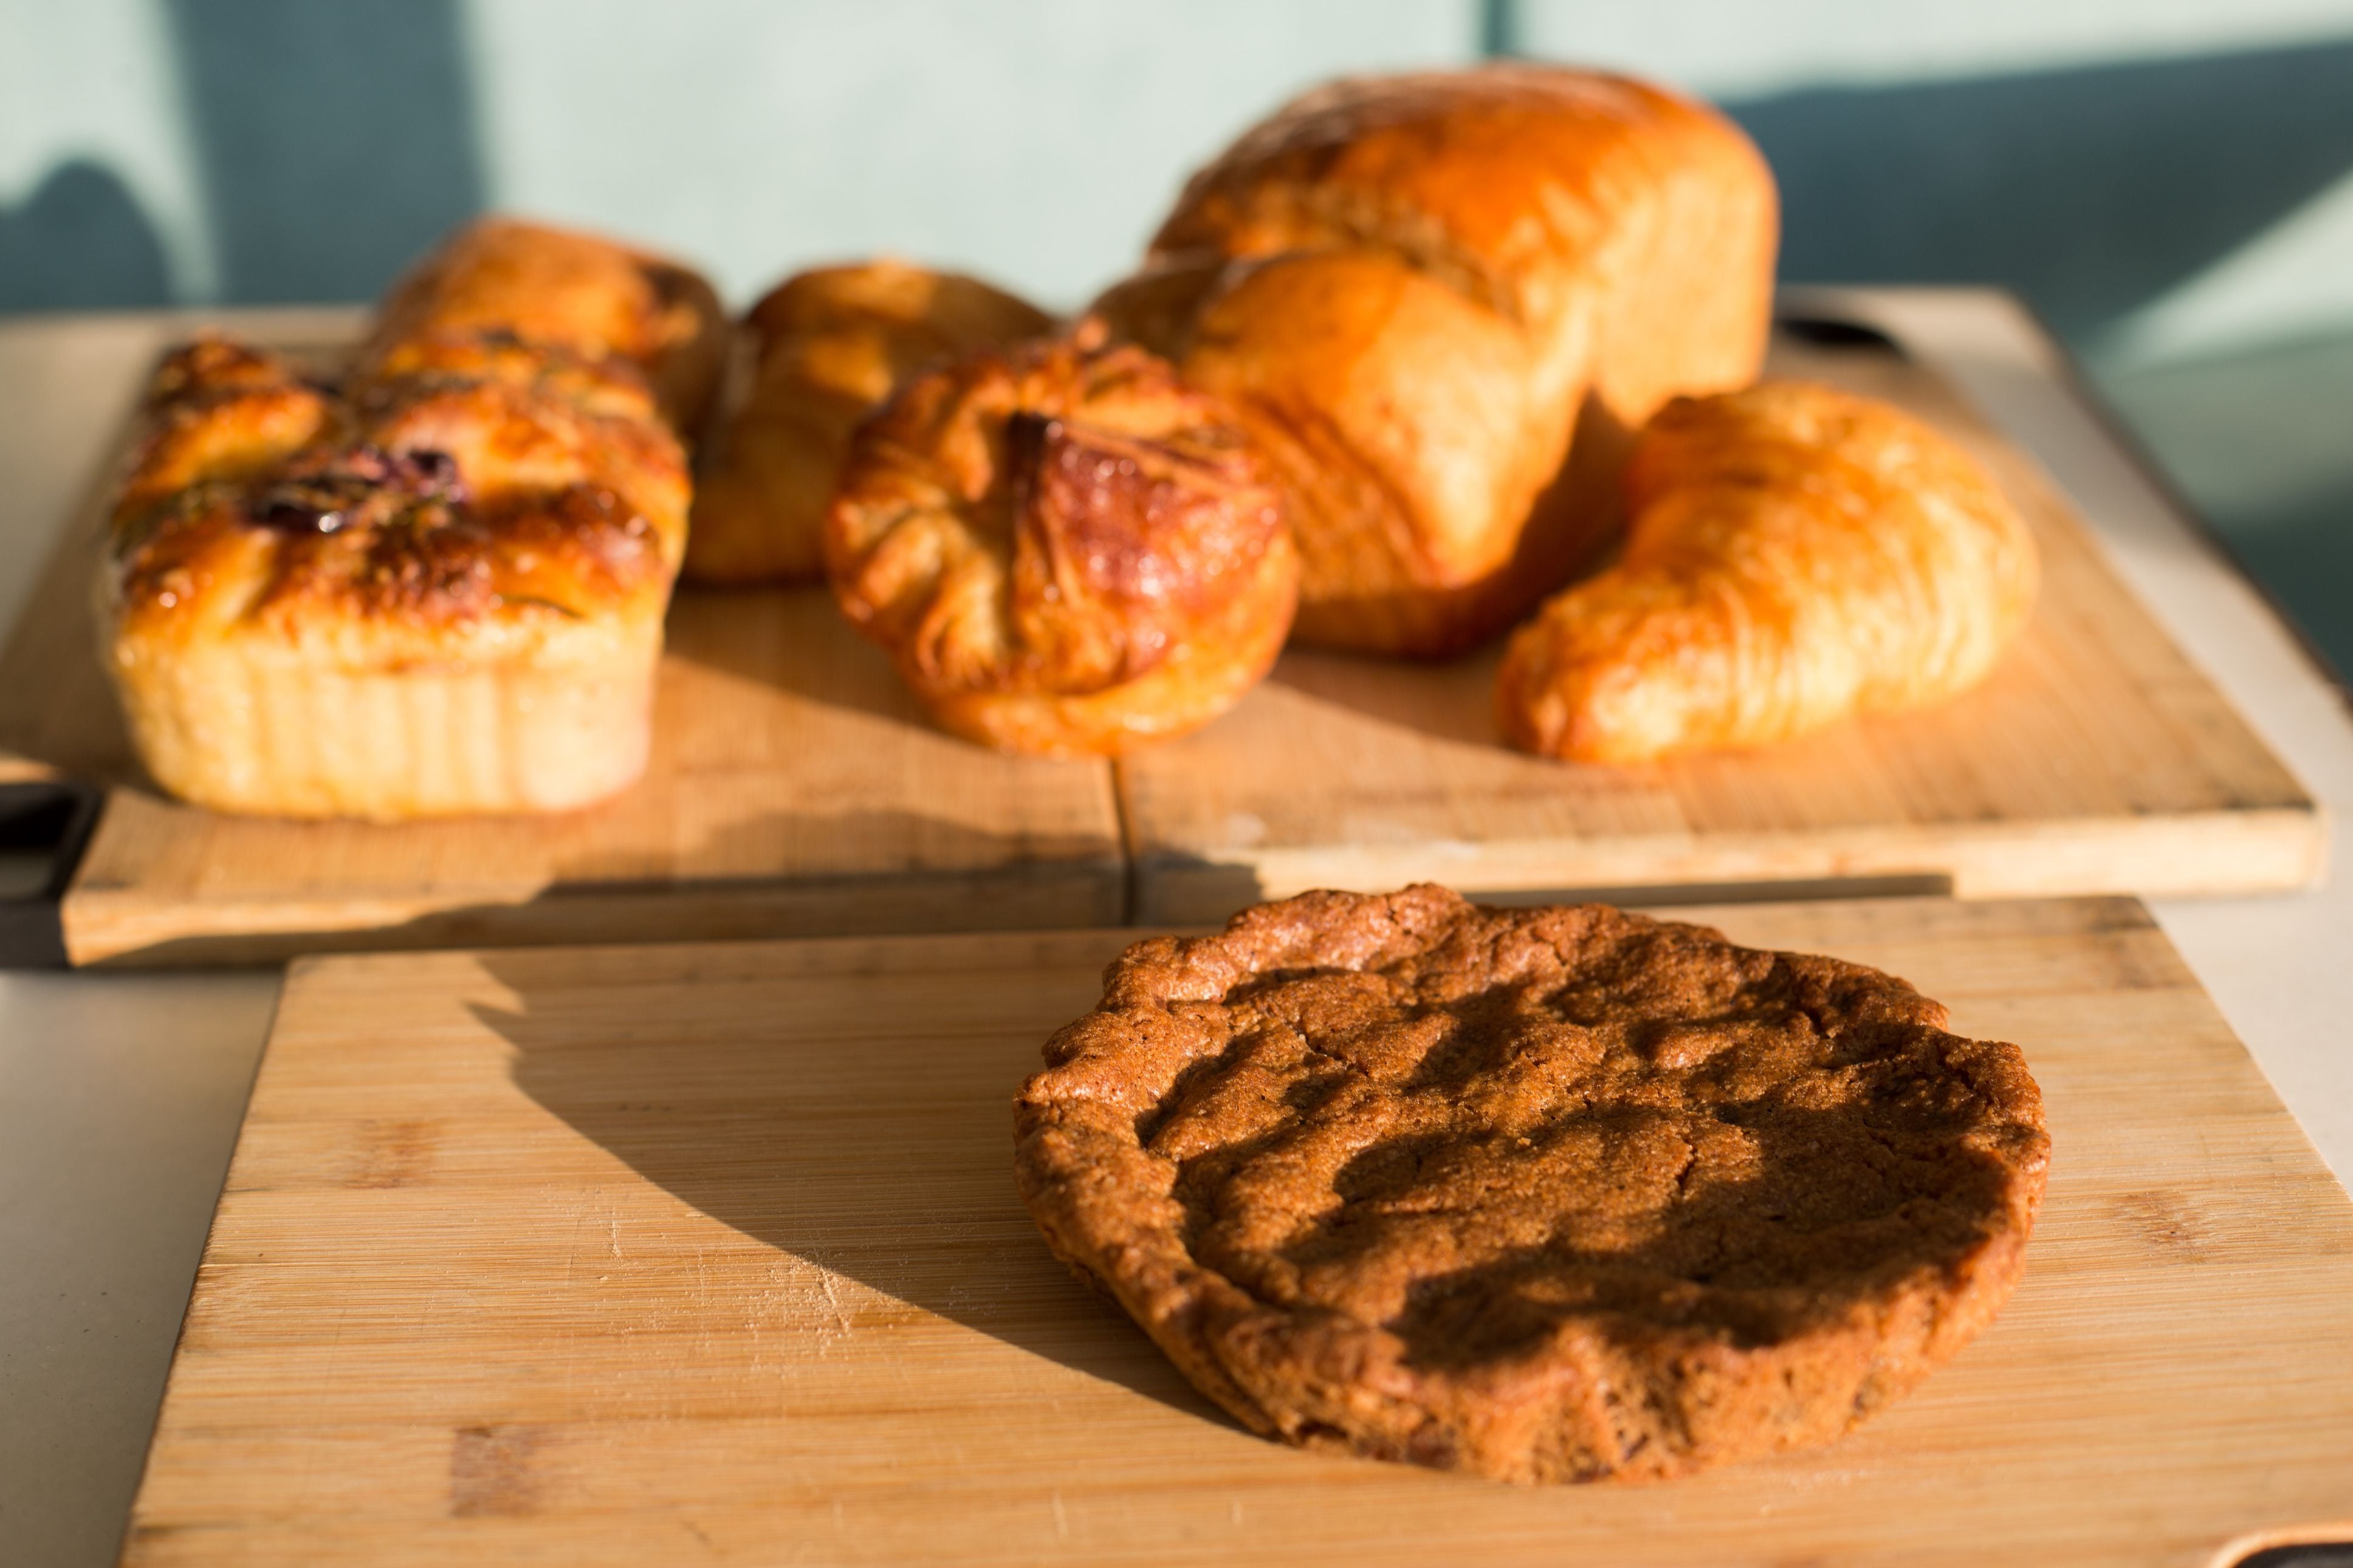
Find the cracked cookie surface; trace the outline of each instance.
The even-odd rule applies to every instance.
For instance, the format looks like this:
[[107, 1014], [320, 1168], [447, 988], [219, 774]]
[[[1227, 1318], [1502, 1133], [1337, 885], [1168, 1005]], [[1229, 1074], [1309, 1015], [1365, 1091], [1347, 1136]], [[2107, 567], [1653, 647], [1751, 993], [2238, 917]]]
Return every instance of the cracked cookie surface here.
[[1290, 1440], [1523, 1481], [1666, 1477], [1725, 1458], [1831, 1440], [1952, 1354], [1992, 1318], [2016, 1281], [2048, 1159], [2039, 1093], [2016, 1047], [1951, 1035], [1944, 1008], [1893, 977], [1835, 959], [1739, 948], [1712, 931], [1590, 907], [1486, 910], [1431, 886], [1381, 897], [1318, 892], [1245, 911], [1219, 937], [1146, 941], [1113, 964], [1099, 1009], [1057, 1034], [1017, 1102], [1017, 1178], [1053, 1251], [1113, 1293], [1193, 1381], [1253, 1430]]

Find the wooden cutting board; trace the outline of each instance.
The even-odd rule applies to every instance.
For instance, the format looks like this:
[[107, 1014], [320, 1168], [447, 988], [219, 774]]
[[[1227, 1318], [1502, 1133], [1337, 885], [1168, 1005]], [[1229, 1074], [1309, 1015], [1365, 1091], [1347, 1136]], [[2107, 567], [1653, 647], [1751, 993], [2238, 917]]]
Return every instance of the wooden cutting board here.
[[[1890, 353], [1781, 342], [1775, 365], [1894, 398], [1947, 425], [1985, 455], [2036, 525], [2049, 581], [2033, 628], [1988, 686], [1939, 712], [1849, 727], [1782, 749], [1633, 770], [1564, 767], [1503, 749], [1487, 717], [1493, 653], [1440, 668], [1295, 653], [1234, 712], [1196, 738], [1144, 752], [1111, 765], [1002, 758], [931, 731], [878, 653], [844, 628], [822, 593], [681, 594], [673, 609], [649, 774], [616, 801], [578, 814], [385, 827], [229, 819], [172, 803], [142, 781], [96, 658], [87, 588], [105, 500], [100, 485], [64, 540], [0, 665], [0, 782], [61, 774], [104, 784], [108, 805], [60, 903], [64, 946], [75, 963], [253, 962], [323, 950], [1100, 925], [1134, 919], [1211, 921], [1260, 896], [1318, 885], [1383, 887], [1426, 876], [1473, 889], [1947, 889], [1964, 894], [2240, 891], [2300, 886], [2318, 872], [2324, 832], [2313, 801], [2113, 576], [2083, 527], [2027, 459], [1986, 430], [1930, 373]], [[326, 357], [358, 331], [356, 312], [262, 318], [265, 340]]]
[[[60, 903], [65, 946], [72, 963], [248, 963], [320, 950], [1103, 925], [1122, 920], [1125, 872], [1108, 763], [1005, 758], [931, 729], [881, 654], [849, 630], [823, 590], [681, 594], [671, 607], [652, 752], [645, 778], [610, 803], [571, 814], [384, 826], [227, 817], [172, 802], [143, 781], [98, 660], [90, 589], [108, 499], [103, 477], [66, 533], [0, 664], [0, 782], [61, 774], [107, 785], [107, 806]], [[327, 358], [357, 335], [357, 312], [269, 317], [276, 347]]]
[[2318, 875], [2325, 837], [2318, 810], [2293, 777], [2114, 575], [2086, 527], [2033, 461], [1992, 431], [1936, 376], [1884, 347], [1810, 345], [1785, 333], [1776, 343], [1769, 372], [1830, 382], [1905, 406], [1948, 432], [1984, 460], [2033, 528], [2045, 584], [2029, 628], [1986, 684], [1937, 710], [1850, 724], [1779, 747], [1634, 767], [1568, 766], [1501, 746], [1491, 710], [1500, 645], [1451, 664], [1410, 666], [1295, 649], [1233, 713], [1198, 735], [1123, 760], [1117, 771], [1139, 922], [1216, 921], [1240, 904], [1317, 887], [1384, 888], [1423, 878], [1488, 890], [1546, 889], [1634, 895], [1672, 885], [1784, 885], [1791, 894], [1865, 886], [1979, 897], [2095, 893], [2209, 893], [2300, 887]]
[[1838, 1446], [1645, 1488], [1525, 1489], [1286, 1449], [1245, 1434], [1190, 1391], [1141, 1333], [1050, 1259], [1011, 1188], [1009, 1098], [1050, 1031], [1092, 1004], [1120, 931], [332, 958], [291, 974], [194, 1292], [123, 1557], [138, 1568], [355, 1563], [1314, 1563], [1979, 1564], [2209, 1566], [2263, 1543], [2353, 1534], [2353, 1208], [2159, 932], [2132, 900], [1962, 904], [1934, 900], [1729, 907], [1704, 914], [1744, 941], [1830, 952], [1902, 973], [1952, 1005], [1958, 1029], [2021, 1041], [2045, 1092], [2055, 1148], [2049, 1194], [2020, 1292], [1995, 1325], [1919, 1390]]

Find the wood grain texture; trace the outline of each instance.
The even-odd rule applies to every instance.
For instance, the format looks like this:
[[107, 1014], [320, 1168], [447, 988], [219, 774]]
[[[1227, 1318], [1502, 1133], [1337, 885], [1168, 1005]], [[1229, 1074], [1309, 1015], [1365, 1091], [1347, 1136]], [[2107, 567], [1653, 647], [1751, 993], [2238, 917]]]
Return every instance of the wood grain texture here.
[[2353, 1209], [2161, 935], [2131, 900], [1961, 904], [1932, 900], [1732, 907], [1705, 913], [1740, 941], [1822, 951], [1893, 969], [1952, 1005], [1958, 1029], [2020, 1041], [2045, 1092], [2055, 1148], [2049, 1194], [2021, 1289], [2001, 1319], [1956, 1361], [1840, 1446], [1646, 1488], [1531, 1489], [1285, 1449], [1245, 1435], [1189, 1390], [1139, 1331], [1053, 1263], [1012, 1191], [1008, 1100], [1050, 1029], [1092, 1004], [1120, 931], [338, 958], [302, 963], [290, 978], [193, 1299], [123, 1558], [137, 1568], [317, 1563], [1155, 1563], [1767, 1564], [2214, 1564], [2271, 1542], [2353, 1531]]
[[[0, 664], [0, 782], [61, 773], [110, 784], [110, 802], [61, 910], [72, 962], [254, 963], [319, 950], [1100, 925], [1121, 920], [1124, 865], [1107, 763], [1006, 758], [940, 734], [927, 724], [881, 655], [847, 628], [822, 590], [680, 594], [659, 682], [653, 752], [645, 778], [611, 802], [566, 815], [383, 826], [222, 817], [163, 798], [142, 776], [98, 661], [90, 589], [108, 487], [102, 477], [64, 536]], [[357, 327], [354, 316], [269, 320], [279, 345], [326, 355]]]
[[1469, 889], [1655, 889], [1677, 884], [1830, 883], [1883, 878], [1929, 879], [1964, 897], [2102, 893], [2211, 893], [2300, 887], [2318, 875], [2326, 829], [2309, 795], [2116, 578], [2088, 531], [2031, 460], [1993, 433], [1932, 374], [1884, 351], [1812, 348], [1786, 339], [1777, 343], [1770, 372], [1820, 380], [1899, 404], [1944, 428], [1981, 458], [2028, 520], [2043, 557], [2044, 586], [2029, 629], [1984, 685], [1938, 710], [1849, 723], [1783, 746], [1621, 767], [1565, 764], [1506, 750], [1492, 716], [1499, 646], [1454, 663], [1409, 667], [1303, 650], [1288, 652], [1268, 682], [1210, 730], [1115, 764], [1140, 921], [1216, 920], [1240, 904], [1322, 886], [1375, 889], [1425, 877]]

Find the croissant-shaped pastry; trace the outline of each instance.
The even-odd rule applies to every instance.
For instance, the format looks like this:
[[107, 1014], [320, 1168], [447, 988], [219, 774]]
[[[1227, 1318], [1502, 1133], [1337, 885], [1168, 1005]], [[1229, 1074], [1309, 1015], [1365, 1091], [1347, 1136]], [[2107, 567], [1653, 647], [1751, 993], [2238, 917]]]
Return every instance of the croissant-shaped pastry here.
[[1052, 321], [1043, 311], [978, 279], [887, 259], [801, 272], [772, 290], [749, 311], [746, 326], [754, 342], [755, 367], [745, 400], [715, 436], [697, 485], [684, 572], [689, 580], [720, 585], [821, 579], [824, 518], [853, 428], [920, 369], [969, 350], [1001, 345], [1049, 331]]
[[[315, 380], [277, 356], [214, 337], [175, 350], [159, 368], [145, 409], [146, 431], [117, 494], [100, 584], [102, 650], [141, 758], [159, 784], [185, 800], [229, 812], [376, 819], [569, 807], [613, 793], [642, 769], [664, 611], [682, 549], [689, 484], [683, 453], [648, 376], [693, 404], [685, 366], [710, 357], [659, 301], [673, 268], [600, 240], [497, 221], [462, 234], [406, 283], [350, 375]], [[712, 340], [723, 321], [715, 308], [695, 314]]]
[[1104, 347], [1098, 329], [1083, 325], [1077, 335], [974, 354], [919, 376], [857, 433], [828, 517], [826, 557], [836, 597], [850, 621], [891, 653], [908, 685], [946, 730], [1004, 750], [1043, 754], [1115, 753], [1141, 741], [1186, 732], [1217, 716], [1262, 677], [1282, 647], [1295, 605], [1297, 566], [1276, 492], [1255, 449], [1221, 404], [1183, 384], [1165, 362], [1134, 346]]
[[1338, 81], [1287, 104], [1194, 177], [1154, 240], [1146, 271], [1096, 301], [1114, 331], [1175, 359], [1187, 379], [1231, 403], [1278, 468], [1303, 563], [1299, 637], [1332, 647], [1434, 657], [1469, 647], [1518, 619], [1615, 531], [1615, 476], [1632, 432], [1667, 396], [1742, 386], [1758, 372], [1769, 323], [1778, 205], [1770, 173], [1743, 132], [1718, 113], [1651, 86], [1591, 71], [1513, 63], [1467, 71]]
[[1895, 408], [1815, 384], [1773, 381], [1739, 393], [1668, 404], [1642, 432], [1624, 476], [1630, 529], [1620, 561], [1558, 595], [1513, 637], [1497, 679], [1498, 718], [1514, 743], [1534, 752], [1582, 761], [1630, 763], [1692, 748], [1755, 745], [1795, 737], [1855, 714], [1914, 709], [1949, 698], [1981, 679], [2025, 622], [2037, 584], [2038, 557], [2026, 526], [1981, 467], [1941, 435]]

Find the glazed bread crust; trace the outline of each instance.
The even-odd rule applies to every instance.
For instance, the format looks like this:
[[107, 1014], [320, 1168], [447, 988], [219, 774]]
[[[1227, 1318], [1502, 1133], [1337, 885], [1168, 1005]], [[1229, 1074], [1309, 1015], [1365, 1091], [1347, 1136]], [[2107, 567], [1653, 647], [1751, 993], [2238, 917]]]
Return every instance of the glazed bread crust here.
[[510, 218], [491, 216], [460, 229], [393, 286], [363, 360], [381, 374], [398, 374], [410, 368], [410, 356], [448, 340], [507, 342], [591, 361], [620, 361], [642, 376], [673, 430], [689, 442], [700, 432], [717, 389], [727, 346], [726, 314], [713, 289], [702, 277], [671, 260], [596, 237]]
[[857, 433], [827, 522], [828, 571], [838, 601], [851, 622], [892, 654], [903, 679], [945, 729], [1000, 749], [1045, 754], [1109, 753], [1205, 724], [1261, 679], [1282, 648], [1295, 602], [1297, 566], [1276, 491], [1255, 448], [1221, 404], [1183, 384], [1166, 363], [1134, 346], [1105, 347], [1092, 331], [969, 356], [920, 376]]
[[[642, 769], [663, 613], [683, 549], [688, 486], [683, 452], [640, 366], [666, 366], [659, 331], [643, 318], [643, 259], [603, 242], [494, 223], [468, 231], [400, 288], [390, 317], [342, 380], [316, 380], [278, 356], [212, 337], [174, 351], [157, 370], [145, 409], [146, 430], [119, 489], [99, 584], [102, 648], [142, 762], [163, 787], [199, 805], [253, 814], [379, 818], [569, 807], [613, 793]], [[492, 324], [489, 300], [525, 299], [514, 324]], [[579, 279], [626, 279], [617, 304]], [[478, 280], [452, 258], [489, 258]]]
[[1099, 1007], [1056, 1035], [1015, 1103], [1016, 1183], [1052, 1251], [1116, 1299], [1192, 1381], [1252, 1430], [1293, 1443], [1526, 1482], [1662, 1479], [1729, 1459], [1831, 1441], [1915, 1384], [1992, 1321], [2018, 1279], [2047, 1172], [2049, 1143], [2039, 1092], [2016, 1047], [1949, 1034], [1946, 1010], [1893, 976], [1829, 958], [1739, 948], [1712, 931], [1589, 906], [1494, 910], [1428, 885], [1385, 897], [1315, 892], [1243, 912], [1218, 937], [1143, 942], [1109, 967]]
[[1982, 679], [2025, 623], [2036, 590], [2039, 561], [2027, 526], [1978, 464], [1932, 428], [1889, 406], [1819, 385], [1778, 381], [1722, 396], [1670, 403], [1643, 432], [1624, 477], [1631, 529], [1620, 561], [1559, 595], [1513, 637], [1497, 679], [1498, 721], [1517, 746], [1581, 762], [1633, 763], [1695, 748], [1763, 744], [1801, 735], [1857, 713], [1901, 711], [1947, 700]]
[[853, 429], [915, 374], [940, 360], [1047, 333], [1053, 322], [1043, 311], [978, 279], [885, 259], [802, 272], [775, 289], [754, 306], [745, 321], [754, 361], [744, 401], [714, 436], [697, 485], [685, 569], [688, 580], [718, 584], [813, 581], [822, 578], [824, 518]]
[[1758, 372], [1768, 331], [1778, 206], [1769, 171], [1738, 128], [1704, 107], [1621, 77], [1512, 64], [1469, 71], [1340, 81], [1288, 104], [1194, 177], [1154, 241], [1146, 273], [1097, 301], [1114, 329], [1176, 359], [1188, 379], [1229, 399], [1282, 467], [1305, 565], [1298, 635], [1328, 646], [1422, 656], [1458, 652], [1515, 620], [1608, 539], [1615, 528], [1614, 479], [1630, 436], [1667, 396], [1741, 386]]

